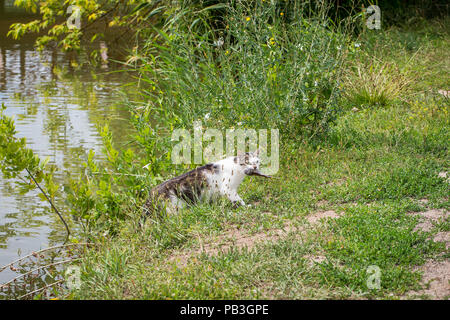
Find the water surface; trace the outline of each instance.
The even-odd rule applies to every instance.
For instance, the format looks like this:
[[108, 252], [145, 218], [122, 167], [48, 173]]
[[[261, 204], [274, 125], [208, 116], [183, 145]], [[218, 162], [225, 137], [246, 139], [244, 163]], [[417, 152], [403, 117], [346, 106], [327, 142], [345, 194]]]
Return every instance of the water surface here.
[[[76, 172], [85, 158], [86, 150], [93, 149], [99, 151], [100, 141], [96, 126], [97, 122], [106, 119], [111, 120], [111, 128], [113, 133], [126, 139], [127, 125], [124, 120], [128, 115], [122, 99], [123, 85], [130, 81], [130, 76], [123, 72], [112, 72], [118, 69], [111, 63], [98, 68], [90, 67], [79, 68], [82, 58], [52, 50], [47, 50], [41, 53], [37, 52], [34, 47], [34, 37], [26, 37], [18, 42], [5, 36], [11, 23], [28, 21], [34, 17], [13, 7], [11, 1], [0, 1], [0, 103], [5, 103], [7, 115], [15, 117], [17, 137], [26, 137], [28, 145], [43, 159], [47, 157], [61, 169], [56, 177], [61, 184], [65, 175]], [[26, 254], [61, 242], [65, 235], [64, 227], [49, 205], [37, 198], [37, 191], [21, 195], [12, 181], [5, 180], [0, 176], [0, 267]], [[0, 284], [6, 282], [16, 274], [10, 270], [0, 271]]]

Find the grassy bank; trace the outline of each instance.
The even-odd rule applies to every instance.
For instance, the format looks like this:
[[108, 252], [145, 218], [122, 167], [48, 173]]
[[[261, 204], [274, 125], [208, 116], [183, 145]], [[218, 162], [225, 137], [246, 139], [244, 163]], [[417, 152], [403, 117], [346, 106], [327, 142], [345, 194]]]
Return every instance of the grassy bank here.
[[[117, 235], [100, 238], [96, 247], [88, 251], [81, 264], [81, 288], [70, 292], [70, 299], [222, 299], [261, 298], [265, 299], [358, 298], [449, 297], [450, 292], [428, 291], [423, 266], [432, 261], [438, 265], [448, 266], [449, 196], [448, 172], [449, 100], [437, 91], [449, 89], [449, 19], [419, 23], [415, 26], [366, 32], [353, 42], [354, 52], [347, 55], [342, 66], [343, 77], [339, 86], [343, 93], [338, 102], [341, 111], [327, 133], [308, 139], [299, 133], [297, 139], [292, 137], [280, 146], [280, 169], [273, 180], [247, 178], [240, 190], [243, 198], [252, 207], [234, 209], [225, 201], [214, 205], [202, 204], [161, 220], [151, 220], [141, 230], [138, 226], [138, 212], [129, 213], [127, 218], [117, 225]], [[264, 99], [266, 86], [234, 89], [243, 97], [252, 89], [251, 95]], [[379, 287], [369, 289], [367, 283], [371, 275], [369, 266], [376, 266], [380, 273]], [[241, 99], [238, 108], [244, 108], [245, 99]], [[279, 94], [292, 91], [277, 88]], [[259, 125], [268, 119], [258, 118]], [[192, 100], [197, 108], [202, 106]]]

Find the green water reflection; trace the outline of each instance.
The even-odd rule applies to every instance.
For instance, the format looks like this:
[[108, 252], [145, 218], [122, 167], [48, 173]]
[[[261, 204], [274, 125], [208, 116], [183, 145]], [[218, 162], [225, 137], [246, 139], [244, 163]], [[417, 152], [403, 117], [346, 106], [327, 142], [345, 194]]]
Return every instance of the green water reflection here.
[[[40, 54], [33, 47], [34, 37], [27, 37], [18, 42], [7, 38], [6, 34], [11, 23], [30, 20], [32, 17], [12, 6], [12, 1], [0, 1], [0, 103], [7, 105], [6, 114], [15, 117], [18, 136], [27, 138], [28, 144], [41, 158], [47, 157], [61, 169], [57, 177], [61, 184], [67, 174], [78, 172], [87, 150], [92, 149], [98, 152], [101, 146], [96, 127], [98, 121], [106, 120], [110, 121], [112, 133], [125, 143], [130, 129], [127, 124], [128, 113], [123, 102], [123, 91], [120, 87], [130, 81], [130, 76], [124, 72], [111, 72], [119, 70], [111, 63], [105, 68], [92, 69], [88, 67], [78, 68], [84, 58], [53, 51], [45, 51]], [[46, 203], [40, 201], [35, 192], [20, 196], [12, 181], [5, 181], [0, 175], [0, 266], [5, 265], [18, 257], [18, 253], [23, 255], [58, 242], [64, 237], [64, 227]], [[0, 283], [7, 281], [14, 275], [11, 270], [0, 271]]]

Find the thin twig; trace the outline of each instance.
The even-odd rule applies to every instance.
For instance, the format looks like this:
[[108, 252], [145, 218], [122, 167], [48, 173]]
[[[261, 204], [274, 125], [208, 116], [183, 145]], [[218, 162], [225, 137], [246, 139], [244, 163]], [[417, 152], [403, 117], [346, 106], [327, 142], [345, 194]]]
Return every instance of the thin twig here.
[[92, 174], [101, 175], [110, 175], [129, 176], [142, 177], [146, 177], [146, 175], [133, 174], [119, 173], [115, 173], [99, 172], [91, 172]]
[[18, 299], [21, 299], [29, 295], [39, 292], [48, 288], [55, 285], [63, 282], [65, 280], [63, 279], [56, 281], [48, 285], [35, 290], [25, 294], [25, 295], [20, 296]]
[[23, 260], [32, 256], [34, 256], [46, 251], [60, 248], [65, 247], [80, 245], [92, 245], [92, 243], [73, 243], [71, 244], [66, 244], [50, 247], [37, 251], [33, 252], [6, 265], [2, 267], [0, 267], [0, 272], [22, 260]]
[[20, 275], [16, 277], [4, 284], [0, 286], [0, 289], [2, 289], [18, 279], [19, 279], [29, 274], [31, 274], [35, 272], [45, 268], [54, 266], [74, 261], [80, 260], [82, 258], [76, 258], [74, 259], [69, 259], [50, 264], [36, 268], [30, 271]]
[[54, 205], [53, 203], [47, 194], [41, 187], [29, 170], [26, 167], [26, 170], [36, 185], [39, 189], [44, 195], [50, 204], [64, 224], [67, 231], [67, 235], [66, 239], [64, 243], [66, 243], [69, 238], [70, 234], [70, 230], [66, 222], [58, 210]]

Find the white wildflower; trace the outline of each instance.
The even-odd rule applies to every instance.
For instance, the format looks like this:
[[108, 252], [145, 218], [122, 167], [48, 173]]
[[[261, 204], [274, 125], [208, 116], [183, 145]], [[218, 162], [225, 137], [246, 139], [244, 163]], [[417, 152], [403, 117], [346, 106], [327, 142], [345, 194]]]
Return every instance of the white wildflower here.
[[224, 40], [223, 37], [221, 37], [216, 41], [214, 41], [214, 45], [218, 47], [220, 47], [224, 44]]

